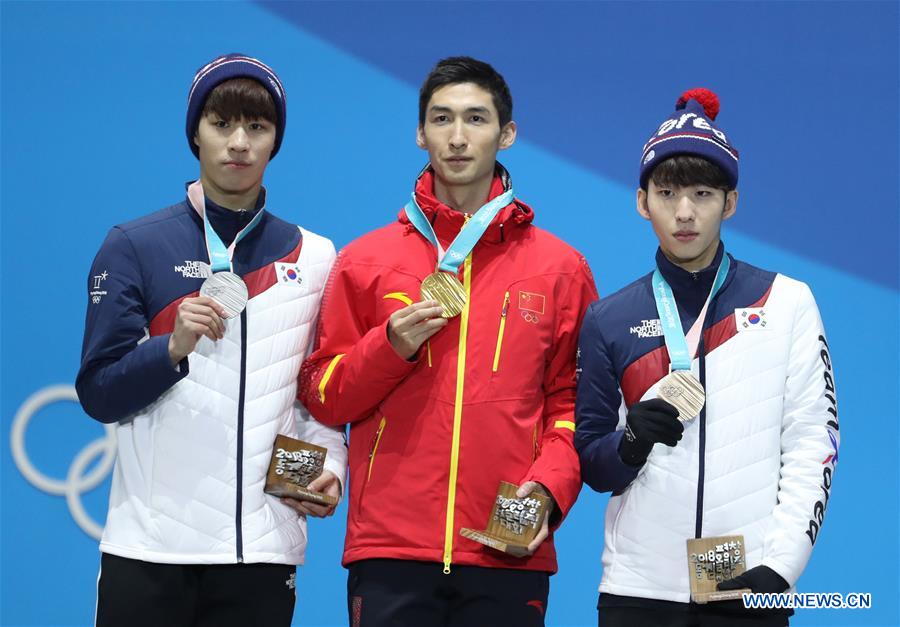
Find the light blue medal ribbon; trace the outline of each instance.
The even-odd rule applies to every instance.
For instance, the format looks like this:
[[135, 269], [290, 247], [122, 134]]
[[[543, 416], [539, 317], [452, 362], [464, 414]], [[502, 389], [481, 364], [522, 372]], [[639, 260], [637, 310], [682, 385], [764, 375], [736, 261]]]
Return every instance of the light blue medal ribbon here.
[[199, 179], [188, 187], [188, 198], [191, 205], [203, 219], [205, 240], [212, 274], [203, 283], [200, 290], [200, 295], [210, 297], [223, 307], [223, 317], [227, 319], [240, 314], [246, 307], [249, 296], [247, 286], [240, 277], [233, 272], [233, 256], [237, 244], [260, 223], [264, 210], [262, 206], [251, 220], [235, 237], [231, 245], [227, 247], [210, 223], [206, 210], [206, 199]]
[[233, 265], [232, 260], [236, 244], [258, 225], [265, 209], [260, 209], [250, 222], [237, 234], [230, 246], [226, 247], [221, 239], [209, 221], [205, 208], [202, 212], [206, 243], [210, 261], [211, 271], [214, 273], [222, 271], [232, 271]]
[[210, 268], [213, 273], [233, 270], [232, 258], [237, 244], [258, 225], [266, 208], [261, 208], [252, 219], [235, 237], [230, 246], [226, 247], [220, 237], [210, 223], [205, 207], [205, 196], [199, 179], [188, 187], [188, 198], [195, 211], [202, 217], [204, 225], [205, 241], [210, 262]]
[[[655, 300], [671, 364], [671, 371], [684, 370], [690, 370], [693, 356], [693, 350], [689, 349], [687, 339], [680, 320], [674, 295], [669, 285], [657, 267], [653, 274], [652, 283]], [[697, 322], [702, 325], [708, 305], [722, 286], [729, 271], [730, 262], [727, 254], [723, 250], [723, 255], [715, 278], [712, 287]]]
[[466, 224], [450, 245], [444, 252], [431, 224], [417, 203], [415, 197], [415, 192], [405, 207], [405, 211], [410, 221], [420, 233], [434, 245], [438, 252], [438, 270], [456, 275], [460, 266], [475, 246], [501, 209], [510, 204], [514, 197], [514, 192], [512, 187], [481, 207]]

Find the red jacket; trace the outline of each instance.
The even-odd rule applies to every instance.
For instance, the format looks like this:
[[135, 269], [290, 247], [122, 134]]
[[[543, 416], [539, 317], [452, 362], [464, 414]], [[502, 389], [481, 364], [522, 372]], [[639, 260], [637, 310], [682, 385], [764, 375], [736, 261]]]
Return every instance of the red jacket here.
[[[556, 572], [556, 558], [551, 536], [531, 558], [514, 558], [459, 536], [461, 526], [485, 530], [500, 481], [538, 481], [551, 492], [563, 517], [575, 502], [581, 486], [579, 461], [574, 446], [575, 354], [583, 313], [597, 295], [585, 258], [561, 240], [532, 225], [533, 210], [517, 200], [501, 210], [459, 270], [459, 276], [470, 295], [467, 310], [429, 340], [412, 362], [400, 358], [387, 339], [387, 320], [393, 312], [420, 299], [420, 284], [436, 267], [436, 250], [409, 222], [402, 210], [398, 221], [353, 241], [340, 253], [323, 297], [316, 348], [301, 370], [299, 399], [322, 424], [351, 424], [349, 463], [351, 476], [344, 564], [371, 558], [391, 558]], [[433, 198], [433, 174], [426, 170], [416, 185], [417, 200], [445, 248], [462, 228], [465, 217]], [[500, 177], [495, 177], [490, 199], [504, 191]]]

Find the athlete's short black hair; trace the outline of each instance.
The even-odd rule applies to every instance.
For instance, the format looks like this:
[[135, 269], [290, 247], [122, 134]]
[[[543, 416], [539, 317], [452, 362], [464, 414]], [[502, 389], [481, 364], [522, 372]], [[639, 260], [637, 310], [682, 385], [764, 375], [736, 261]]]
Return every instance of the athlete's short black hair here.
[[727, 192], [733, 189], [725, 172], [719, 166], [704, 158], [688, 154], [679, 154], [664, 160], [653, 169], [648, 179], [653, 181], [657, 187], [687, 187], [697, 185], [701, 185], [723, 190]]
[[424, 125], [429, 101], [436, 90], [444, 86], [463, 83], [474, 83], [490, 93], [497, 112], [501, 129], [511, 121], [513, 104], [509, 88], [504, 78], [488, 63], [466, 56], [457, 56], [440, 60], [426, 78], [420, 90], [419, 101], [419, 124]]
[[238, 120], [242, 118], [249, 120], [255, 120], [264, 119], [273, 124], [279, 123], [274, 101], [271, 94], [261, 83], [251, 78], [240, 77], [227, 80], [217, 85], [210, 93], [205, 102], [202, 112], [203, 117], [212, 112], [224, 121]]

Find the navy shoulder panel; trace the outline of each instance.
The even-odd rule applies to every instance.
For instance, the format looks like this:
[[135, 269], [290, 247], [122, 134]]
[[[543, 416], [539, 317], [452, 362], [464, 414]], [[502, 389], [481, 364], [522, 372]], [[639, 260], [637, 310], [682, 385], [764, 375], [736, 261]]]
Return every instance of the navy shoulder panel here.
[[[651, 282], [652, 272], [636, 280], [610, 295], [601, 298], [592, 305], [593, 314], [598, 316], [598, 323], [604, 326], [631, 322], [637, 313], [651, 313], [655, 317], [655, 303], [652, 297], [652, 286]], [[651, 310], [646, 310], [649, 304]], [[611, 335], [616, 336], [615, 331]]]
[[134, 243], [142, 238], [155, 238], [159, 232], [157, 229], [178, 228], [184, 228], [182, 224], [192, 223], [199, 226], [201, 222], [199, 217], [191, 210], [185, 200], [167, 207], [127, 222], [115, 226], [125, 233]]
[[708, 327], [734, 314], [735, 309], [739, 309], [762, 306], [771, 288], [777, 273], [761, 269], [741, 261], [732, 258], [732, 266], [728, 277], [716, 299], [712, 313], [709, 320]]
[[594, 316], [594, 322], [601, 333], [608, 348], [614, 369], [620, 380], [626, 368], [635, 361], [650, 352], [657, 349], [664, 344], [655, 303], [652, 292], [652, 273], [648, 273], [625, 287], [593, 304], [588, 315]]
[[290, 254], [300, 242], [301, 234], [299, 227], [282, 219], [267, 211], [264, 215], [258, 227], [238, 245], [235, 257], [240, 263], [240, 274], [250, 272], [281, 259]]

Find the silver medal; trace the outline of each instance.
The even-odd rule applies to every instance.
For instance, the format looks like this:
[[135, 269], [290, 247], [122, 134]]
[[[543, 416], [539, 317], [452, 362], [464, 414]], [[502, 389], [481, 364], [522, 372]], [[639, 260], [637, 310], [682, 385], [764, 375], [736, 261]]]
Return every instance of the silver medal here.
[[229, 319], [238, 315], [245, 309], [248, 299], [248, 290], [246, 285], [240, 277], [231, 272], [224, 271], [215, 273], [205, 280], [200, 289], [200, 295], [211, 298], [221, 305], [225, 310], [225, 318]]
[[678, 419], [684, 422], [690, 421], [699, 414], [705, 403], [705, 392], [703, 386], [689, 371], [677, 370], [669, 374], [660, 381], [657, 390], [657, 397], [666, 401], [675, 407], [679, 413]]

